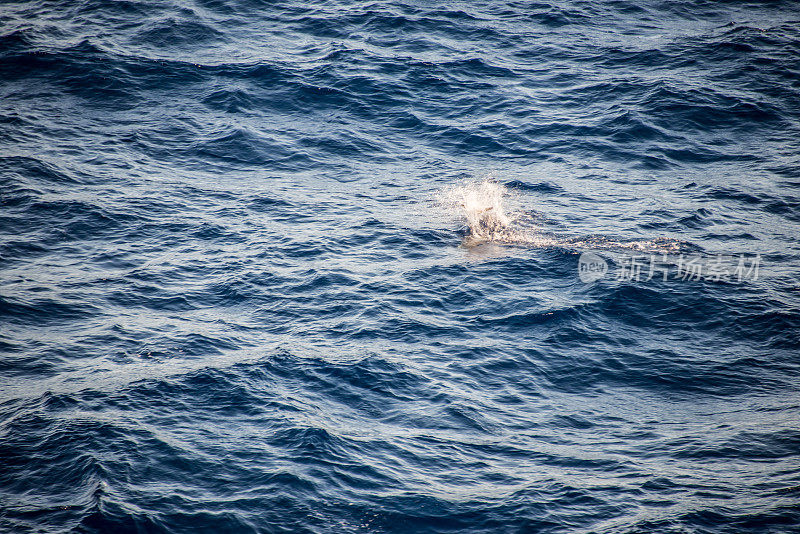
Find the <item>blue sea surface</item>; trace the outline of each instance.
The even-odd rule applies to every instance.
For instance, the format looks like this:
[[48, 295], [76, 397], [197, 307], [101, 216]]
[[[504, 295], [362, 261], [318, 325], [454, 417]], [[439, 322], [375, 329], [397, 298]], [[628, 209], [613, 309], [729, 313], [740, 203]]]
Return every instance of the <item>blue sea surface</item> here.
[[61, 533], [780, 533], [800, 532], [800, 3], [791, 1], [547, 0], [325, 0], [318, 2], [243, 0], [17, 0], [0, 2], [0, 532]]

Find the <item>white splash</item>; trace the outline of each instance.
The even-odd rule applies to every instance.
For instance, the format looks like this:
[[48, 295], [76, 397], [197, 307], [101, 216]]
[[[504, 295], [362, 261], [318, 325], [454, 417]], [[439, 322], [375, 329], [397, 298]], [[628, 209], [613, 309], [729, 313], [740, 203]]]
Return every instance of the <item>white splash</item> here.
[[489, 242], [500, 243], [519, 243], [537, 246], [546, 246], [555, 244], [551, 239], [541, 236], [533, 229], [524, 224], [526, 218], [524, 213], [508, 207], [513, 196], [504, 185], [494, 180], [491, 175], [482, 181], [466, 182], [444, 191], [442, 197], [442, 203], [458, 216], [467, 225], [468, 233], [464, 240], [464, 246], [471, 247]]
[[528, 212], [514, 208], [516, 197], [503, 185], [490, 176], [481, 181], [465, 182], [443, 191], [440, 197], [441, 202], [453, 213], [466, 223], [468, 232], [462, 245], [471, 248], [485, 243], [516, 244], [537, 247], [562, 247], [572, 249], [592, 248], [597, 249], [622, 249], [646, 252], [673, 252], [679, 249], [680, 243], [674, 240], [662, 239], [623, 241], [602, 236], [565, 237], [545, 235], [535, 223], [533, 216]]
[[502, 198], [508, 194], [507, 189], [501, 184], [488, 180], [482, 182], [466, 183], [447, 192], [446, 197], [450, 204], [460, 208], [468, 226], [472, 237], [489, 241], [503, 240], [503, 236], [512, 224], [512, 220], [505, 212]]

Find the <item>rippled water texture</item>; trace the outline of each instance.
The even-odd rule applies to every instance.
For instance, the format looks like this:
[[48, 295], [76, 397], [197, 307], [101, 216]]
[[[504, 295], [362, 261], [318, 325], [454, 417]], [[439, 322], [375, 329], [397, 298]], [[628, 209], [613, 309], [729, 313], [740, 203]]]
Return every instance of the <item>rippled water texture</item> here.
[[[254, 0], [37, 0], [0, 3], [0, 532], [412, 533], [786, 533], [800, 530], [800, 4], [788, 1], [381, 1], [265, 2]], [[758, 276], [724, 280], [621, 276], [635, 253], [645, 258], [760, 258]], [[595, 279], [579, 278], [579, 258]]]

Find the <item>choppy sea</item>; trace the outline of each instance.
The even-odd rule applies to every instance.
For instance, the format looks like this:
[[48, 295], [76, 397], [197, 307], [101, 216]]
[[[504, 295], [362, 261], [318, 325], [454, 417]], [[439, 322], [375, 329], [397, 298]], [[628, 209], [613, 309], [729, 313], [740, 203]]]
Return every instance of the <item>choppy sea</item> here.
[[792, 1], [629, 0], [493, 1], [23, 0], [0, 3], [0, 531], [62, 533], [787, 533], [800, 531], [800, 4]]

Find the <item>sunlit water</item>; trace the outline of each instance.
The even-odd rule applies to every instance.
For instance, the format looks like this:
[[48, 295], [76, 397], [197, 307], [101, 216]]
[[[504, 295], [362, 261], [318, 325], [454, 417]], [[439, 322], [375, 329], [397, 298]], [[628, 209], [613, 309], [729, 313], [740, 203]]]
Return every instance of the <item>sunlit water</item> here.
[[795, 2], [263, 2], [239, 0], [53, 2], [36, 0], [0, 4], [0, 512], [0, 532], [105, 532], [689, 533], [796, 532], [800, 527], [800, 339], [799, 9]]

